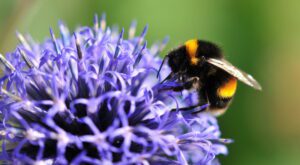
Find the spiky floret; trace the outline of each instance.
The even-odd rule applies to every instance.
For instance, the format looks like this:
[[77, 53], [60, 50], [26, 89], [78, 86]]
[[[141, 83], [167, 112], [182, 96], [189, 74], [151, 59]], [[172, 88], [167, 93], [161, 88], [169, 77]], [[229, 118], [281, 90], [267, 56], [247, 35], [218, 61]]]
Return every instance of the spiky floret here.
[[[153, 164], [166, 163], [179, 164], [196, 163], [200, 164], [215, 163], [215, 155], [228, 153], [224, 144], [231, 141], [226, 139], [220, 139], [220, 132], [216, 119], [209, 114], [203, 113], [197, 115], [183, 114], [179, 112], [171, 112], [172, 104], [184, 101], [174, 93], [169, 91], [160, 91], [161, 85], [155, 76], [161, 60], [158, 56], [166, 43], [167, 39], [160, 44], [155, 44], [149, 50], [144, 39], [147, 29], [147, 25], [139, 36], [135, 36], [135, 21], [129, 29], [128, 39], [124, 39], [124, 29], [119, 33], [106, 27], [105, 17], [101, 17], [100, 22], [96, 15], [93, 27], [80, 27], [72, 35], [62, 22], [58, 23], [61, 37], [57, 38], [50, 28], [50, 34], [51, 38], [40, 44], [36, 43], [30, 38], [17, 33], [20, 44], [15, 51], [4, 56], [0, 54], [0, 60], [4, 74], [0, 80], [1, 84], [0, 99], [0, 133], [2, 144], [1, 160], [16, 163], [25, 162], [29, 164], [39, 163], [58, 164], [78, 164], [82, 163], [93, 164]], [[169, 72], [168, 68], [163, 68], [162, 72]]]

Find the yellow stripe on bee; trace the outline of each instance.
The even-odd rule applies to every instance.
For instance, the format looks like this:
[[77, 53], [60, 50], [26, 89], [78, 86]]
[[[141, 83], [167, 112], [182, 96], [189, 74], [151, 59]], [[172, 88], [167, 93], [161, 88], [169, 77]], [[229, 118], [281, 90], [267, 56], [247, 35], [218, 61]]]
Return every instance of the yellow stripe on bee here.
[[185, 42], [186, 50], [189, 57], [191, 61], [192, 66], [193, 65], [197, 65], [199, 61], [199, 60], [196, 56], [197, 51], [198, 47], [198, 40], [196, 39], [192, 39], [194, 40], [189, 40]]
[[219, 86], [218, 92], [218, 96], [222, 98], [228, 98], [233, 97], [233, 96], [235, 93], [237, 86], [237, 80], [236, 78], [232, 78], [230, 79], [224, 84], [220, 87]]

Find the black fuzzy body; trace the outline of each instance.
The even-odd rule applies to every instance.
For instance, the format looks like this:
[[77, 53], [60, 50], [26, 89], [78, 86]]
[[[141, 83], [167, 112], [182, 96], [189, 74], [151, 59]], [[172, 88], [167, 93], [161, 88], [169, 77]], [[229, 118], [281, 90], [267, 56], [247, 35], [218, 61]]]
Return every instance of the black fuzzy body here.
[[186, 49], [186, 45], [183, 45], [173, 50], [167, 55], [168, 59], [168, 64], [174, 74], [178, 74], [180, 78], [178, 80], [184, 83], [189, 79], [193, 77], [199, 77], [198, 85], [199, 105], [203, 105], [209, 103], [208, 110], [212, 112], [220, 110], [226, 110], [228, 107], [233, 97], [223, 97], [218, 94], [218, 91], [220, 87], [227, 83], [230, 79], [235, 78], [231, 75], [225, 71], [213, 65], [206, 62], [201, 61], [209, 58], [220, 59], [224, 58], [220, 49], [217, 45], [206, 41], [197, 40], [198, 44], [196, 56], [200, 61], [199, 63], [195, 65], [191, 63], [191, 60]]

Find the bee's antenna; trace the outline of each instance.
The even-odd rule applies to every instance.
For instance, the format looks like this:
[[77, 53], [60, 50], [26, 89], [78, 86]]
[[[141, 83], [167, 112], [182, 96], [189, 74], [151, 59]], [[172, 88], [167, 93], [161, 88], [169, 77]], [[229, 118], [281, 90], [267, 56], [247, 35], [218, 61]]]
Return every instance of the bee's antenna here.
[[161, 83], [161, 84], [168, 80], [174, 75], [172, 71]]
[[166, 55], [163, 60], [160, 66], [157, 74], [157, 79], [159, 76], [159, 74], [165, 61], [168, 56], [169, 55]]

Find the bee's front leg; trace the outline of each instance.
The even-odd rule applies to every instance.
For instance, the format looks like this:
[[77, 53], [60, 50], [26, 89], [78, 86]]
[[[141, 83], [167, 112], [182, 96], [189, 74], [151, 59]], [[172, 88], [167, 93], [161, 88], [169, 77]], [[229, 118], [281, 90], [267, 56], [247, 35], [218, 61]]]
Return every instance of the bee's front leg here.
[[210, 105], [208, 104], [197, 104], [199, 105], [189, 106], [190, 107], [176, 108], [175, 108], [170, 111], [180, 111], [185, 112], [190, 114], [194, 114], [205, 111], [208, 107]]
[[200, 78], [198, 77], [192, 77], [190, 78], [185, 81], [183, 77], [183, 83], [179, 84], [175, 86], [166, 86], [161, 88], [161, 90], [172, 90], [177, 92], [180, 91], [187, 89], [187, 90], [189, 89], [196, 88], [194, 89], [199, 89], [201, 85], [200, 82]]

